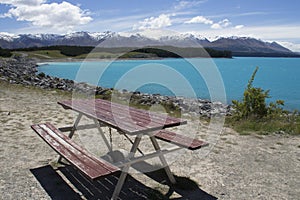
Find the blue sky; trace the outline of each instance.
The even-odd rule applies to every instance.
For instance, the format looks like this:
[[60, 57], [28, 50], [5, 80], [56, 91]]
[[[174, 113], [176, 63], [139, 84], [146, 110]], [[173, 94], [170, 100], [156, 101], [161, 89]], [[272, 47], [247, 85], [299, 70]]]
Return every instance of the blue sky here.
[[264, 40], [277, 41], [294, 50], [300, 51], [300, 0], [226, 0], [153, 0], [149, 1], [143, 0], [67, 0], [63, 1], [57, 0], [0, 0], [0, 32], [4, 32], [13, 34], [26, 33], [67, 33], [77, 31], [101, 32], [105, 31], [128, 32], [141, 32], [154, 29], [157, 30], [165, 29], [172, 30], [179, 32], [193, 32], [211, 38], [218, 36], [249, 36], [259, 38]]

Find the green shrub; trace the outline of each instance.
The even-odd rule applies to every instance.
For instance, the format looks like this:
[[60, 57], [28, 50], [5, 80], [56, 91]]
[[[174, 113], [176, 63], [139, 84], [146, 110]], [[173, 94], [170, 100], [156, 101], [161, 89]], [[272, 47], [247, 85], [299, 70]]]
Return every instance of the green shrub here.
[[253, 87], [253, 81], [258, 70], [258, 66], [253, 73], [244, 92], [244, 95], [242, 101], [234, 100], [232, 106], [234, 110], [232, 117], [228, 117], [225, 121], [241, 134], [246, 134], [254, 132], [262, 134], [275, 133], [279, 133], [300, 134], [300, 116], [298, 110], [292, 113], [283, 109], [284, 104], [284, 100], [278, 100], [274, 102], [266, 103], [266, 99], [269, 98], [269, 90], [265, 91], [260, 88]]
[[269, 94], [269, 90], [266, 91], [261, 88], [253, 87], [253, 82], [255, 78], [257, 72], [259, 68], [257, 66], [248, 82], [247, 87], [244, 92], [243, 99], [242, 101], [234, 100], [232, 101], [234, 110], [234, 116], [238, 119], [243, 119], [251, 117], [263, 118], [264, 117], [281, 114], [283, 111], [282, 106], [284, 105], [284, 101], [282, 100], [278, 100], [274, 103], [275, 102], [271, 102], [268, 106], [265, 100], [270, 97]]
[[38, 77], [43, 78], [46, 76], [45, 73], [42, 72], [38, 74]]

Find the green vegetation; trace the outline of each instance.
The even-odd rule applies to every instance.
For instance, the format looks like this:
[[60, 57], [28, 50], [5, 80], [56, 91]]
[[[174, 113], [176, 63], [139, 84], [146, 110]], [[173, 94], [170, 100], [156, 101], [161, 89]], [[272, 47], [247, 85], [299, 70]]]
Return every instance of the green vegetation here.
[[276, 103], [271, 102], [267, 107], [266, 100], [266, 98], [269, 98], [269, 90], [267, 91], [262, 90], [264, 89], [253, 87], [253, 82], [256, 74], [258, 70], [257, 66], [251, 77], [249, 81], [246, 89], [244, 92], [244, 96], [242, 101], [232, 100], [233, 106], [234, 110], [235, 108], [234, 116], [238, 119], [245, 119], [253, 117], [258, 118], [268, 117], [274, 115], [282, 114], [284, 112], [282, 108], [280, 106], [284, 106], [284, 101], [280, 100], [277, 100]]
[[83, 54], [87, 54], [91, 52], [93, 49], [93, 47], [79, 47], [73, 46], [75, 47], [69, 46], [57, 46], [58, 50], [60, 50], [61, 54], [65, 55], [66, 56], [75, 57]]
[[[36, 47], [24, 48], [14, 49], [13, 51], [19, 52], [18, 51], [24, 52], [28, 52], [30, 54], [38, 54], [43, 55], [45, 59], [46, 57], [44, 56], [52, 57], [50, 56], [57, 57], [67, 57], [65, 56], [75, 57], [84, 54], [86, 54], [92, 51], [94, 47], [88, 47], [70, 46], [50, 46], [46, 47]], [[52, 52], [51, 53], [51, 54], [48, 53]]]
[[45, 73], [42, 72], [38, 74], [38, 77], [43, 78], [46, 76]]
[[[106, 48], [99, 47], [81, 46], [67, 46], [65, 45], [63, 46], [36, 47], [16, 49], [12, 51], [19, 52], [26, 52], [28, 55], [46, 59], [49, 58], [63, 58], [68, 57], [81, 58], [85, 58], [86, 56], [94, 58], [118, 58], [122, 59], [131, 58], [158, 58], [156, 57], [165, 58], [178, 58], [182, 57], [186, 58], [195, 57], [222, 57], [231, 58], [232, 56], [230, 51], [219, 51], [207, 48], [186, 48], [167, 46], [148, 47], [146, 48], [137, 49], [133, 47]], [[93, 55], [88, 55], [91, 53]]]
[[133, 50], [132, 52], [136, 52], [155, 55], [158, 57], [165, 58], [178, 58], [185, 57], [183, 58], [198, 57], [220, 57], [231, 58], [232, 56], [230, 51], [219, 51], [208, 48], [199, 48], [189, 47], [183, 48], [179, 47], [165, 46], [161, 47], [157, 46], [159, 47], [150, 47]]
[[[35, 51], [31, 51], [21, 52], [23, 53], [27, 55], [28, 55], [29, 58], [33, 58], [46, 59], [51, 59], [55, 58], [54, 59], [66, 58], [68, 57], [64, 55], [58, 50], [39, 50]], [[18, 52], [14, 51], [15, 54], [18, 54]]]
[[232, 101], [234, 110], [232, 117], [228, 118], [227, 121], [235, 129], [242, 134], [247, 134], [253, 132], [255, 132], [263, 134], [267, 134], [272, 132], [296, 134], [300, 134], [300, 117], [298, 112], [291, 113], [283, 109], [284, 101], [282, 100], [277, 100], [276, 102], [266, 103], [266, 98], [269, 98], [269, 90], [265, 91], [260, 88], [253, 87], [253, 81], [258, 70], [258, 66], [253, 73], [244, 92], [244, 96], [242, 101], [238, 101], [236, 100]]
[[87, 59], [85, 58], [92, 59], [112, 59], [120, 57], [121, 55], [120, 53], [116, 53], [104, 52], [93, 52], [93, 51], [88, 54], [84, 54], [74, 57], [77, 59]]
[[152, 58], [159, 57], [155, 54], [151, 53], [146, 53], [142, 52], [132, 51], [133, 52], [129, 52], [124, 54], [118, 57], [122, 59], [123, 57], [123, 59], [136, 58]]
[[12, 55], [11, 51], [6, 49], [2, 49], [0, 46], [0, 57], [11, 57]]

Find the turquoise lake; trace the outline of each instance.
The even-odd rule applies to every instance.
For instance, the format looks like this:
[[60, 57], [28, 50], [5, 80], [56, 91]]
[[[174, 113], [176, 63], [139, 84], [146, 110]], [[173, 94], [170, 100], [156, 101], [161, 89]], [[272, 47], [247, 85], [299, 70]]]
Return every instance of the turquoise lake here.
[[80, 82], [84, 82], [105, 87], [156, 94], [190, 97], [196, 96], [203, 99], [219, 100], [225, 103], [231, 103], [231, 100], [236, 99], [241, 100], [243, 96], [243, 92], [253, 72], [257, 65], [259, 68], [253, 84], [256, 87], [260, 87], [265, 90], [270, 90], [269, 94], [272, 97], [267, 101], [273, 101], [279, 99], [285, 100], [285, 108], [291, 110], [297, 109], [300, 110], [300, 58], [268, 58], [236, 57], [232, 59], [207, 59], [203, 58], [183, 59], [142, 60], [134, 60], [102, 61], [72, 62], [52, 62], [45, 64], [41, 64], [38, 69], [46, 74], [57, 77], [71, 79]]

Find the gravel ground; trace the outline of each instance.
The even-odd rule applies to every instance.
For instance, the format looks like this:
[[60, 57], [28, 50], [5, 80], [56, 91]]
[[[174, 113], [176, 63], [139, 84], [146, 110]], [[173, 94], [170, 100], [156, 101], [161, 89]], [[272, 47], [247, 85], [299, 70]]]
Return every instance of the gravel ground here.
[[[144, 194], [151, 194], [153, 200], [162, 195], [167, 199], [292, 199], [300, 199], [300, 136], [270, 135], [265, 136], [255, 135], [242, 136], [228, 128], [224, 128], [223, 133], [218, 136], [218, 142], [210, 151], [208, 155], [204, 156], [205, 149], [194, 151], [184, 151], [179, 154], [173, 155], [170, 165], [171, 169], [182, 186], [170, 187], [156, 176], [158, 182], [139, 173], [132, 173], [124, 192], [130, 195], [122, 199], [134, 199], [138, 196], [141, 199], [147, 199]], [[57, 126], [62, 126], [66, 124], [72, 124], [74, 116], [70, 111], [64, 110], [55, 102], [62, 99], [70, 98], [70, 96], [60, 92], [28, 88], [20, 86], [15, 86], [0, 82], [0, 164], [1, 168], [0, 177], [0, 199], [109, 199], [104, 195], [92, 195], [94, 189], [85, 188], [90, 192], [84, 192], [82, 187], [65, 178], [64, 174], [72, 174], [73, 172], [66, 172], [69, 168], [56, 168], [54, 161], [58, 155], [29, 128], [32, 123], [50, 122]], [[99, 135], [85, 132], [74, 138], [96, 154], [101, 154], [103, 150], [102, 145], [96, 145], [100, 142]], [[188, 124], [177, 129], [181, 132], [195, 132], [197, 138], [205, 138], [206, 124], [198, 124], [190, 120]], [[113, 135], [114, 148], [127, 148], [128, 141]], [[142, 146], [147, 149], [147, 142], [145, 141]], [[101, 193], [99, 188], [95, 194]], [[61, 176], [62, 179], [53, 179]], [[133, 193], [138, 195], [132, 198]], [[93, 142], [89, 142], [91, 137]]]

